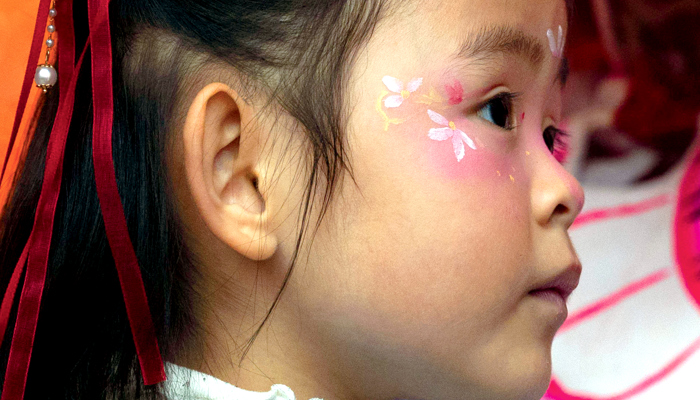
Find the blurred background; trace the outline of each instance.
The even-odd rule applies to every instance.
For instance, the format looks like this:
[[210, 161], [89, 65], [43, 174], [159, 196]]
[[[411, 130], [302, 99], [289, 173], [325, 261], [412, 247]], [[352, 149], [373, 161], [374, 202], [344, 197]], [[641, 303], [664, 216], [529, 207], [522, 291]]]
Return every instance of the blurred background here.
[[[545, 400], [667, 400], [700, 399], [700, 264], [699, 235], [700, 163], [697, 158], [698, 115], [700, 111], [700, 0], [577, 0], [574, 17], [569, 31], [566, 52], [571, 67], [564, 98], [564, 129], [570, 133], [566, 167], [580, 180], [586, 192], [586, 207], [571, 228], [572, 239], [585, 269], [578, 289], [570, 298], [569, 317], [555, 339], [553, 350], [553, 379]], [[0, 158], [5, 155], [29, 50], [39, 0], [0, 2], [0, 71], [4, 80], [0, 92]], [[31, 131], [28, 121], [37, 105], [39, 89], [32, 90], [17, 143]], [[23, 147], [17, 145], [10, 161], [10, 177]], [[10, 181], [6, 179], [0, 187], [0, 203], [5, 199]]]
[[579, 0], [569, 33], [566, 54], [570, 62], [570, 77], [564, 95], [565, 130], [569, 131], [570, 151], [566, 166], [583, 183], [587, 204], [569, 231], [584, 268], [579, 287], [569, 300], [569, 316], [553, 343], [553, 379], [545, 399], [561, 400], [625, 400], [700, 399], [700, 263], [698, 214], [700, 194], [700, 165], [697, 158], [697, 136], [700, 107], [700, 0]]

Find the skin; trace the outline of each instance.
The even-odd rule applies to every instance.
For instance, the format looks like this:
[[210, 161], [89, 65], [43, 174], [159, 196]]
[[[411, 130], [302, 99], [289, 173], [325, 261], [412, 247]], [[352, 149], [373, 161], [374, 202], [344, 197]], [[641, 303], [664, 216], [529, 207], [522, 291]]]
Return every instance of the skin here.
[[[566, 271], [581, 272], [567, 230], [584, 203], [581, 187], [552, 156], [541, 137], [544, 129], [560, 120], [560, 84], [556, 79], [560, 60], [549, 53], [545, 30], [566, 24], [565, 2], [552, 0], [484, 1], [419, 1], [383, 19], [354, 67], [345, 101], [350, 107], [347, 141], [354, 180], [345, 176], [312, 242], [306, 241], [282, 300], [241, 363], [242, 349], [265, 315], [281, 285], [293, 255], [307, 170], [300, 156], [306, 147], [288, 116], [273, 112], [260, 113], [265, 101], [240, 96], [234, 83], [202, 84], [185, 99], [186, 116], [171, 159], [174, 188], [188, 243], [196, 255], [199, 275], [196, 282], [198, 329], [181, 353], [172, 362], [206, 372], [245, 389], [267, 391], [272, 383], [288, 384], [299, 398], [354, 399], [539, 399], [549, 382], [551, 339], [567, 315], [554, 304], [529, 293]], [[481, 60], [455, 58], [463, 40], [484, 27], [506, 25], [534, 38], [542, 47], [541, 65], [535, 66], [518, 54], [498, 55]], [[405, 81], [422, 76], [425, 83], [400, 107], [386, 112], [405, 121], [386, 130], [375, 105], [386, 74]], [[446, 117], [478, 143], [477, 150], [466, 148], [464, 159], [457, 163], [451, 142], [428, 139], [428, 129], [440, 127], [426, 116], [430, 107]], [[506, 90], [521, 93], [512, 112], [517, 128], [508, 132], [483, 119], [478, 106], [495, 94]], [[444, 87], [457, 79], [465, 90], [462, 103], [426, 105], [411, 101], [432, 86], [447, 100]]]

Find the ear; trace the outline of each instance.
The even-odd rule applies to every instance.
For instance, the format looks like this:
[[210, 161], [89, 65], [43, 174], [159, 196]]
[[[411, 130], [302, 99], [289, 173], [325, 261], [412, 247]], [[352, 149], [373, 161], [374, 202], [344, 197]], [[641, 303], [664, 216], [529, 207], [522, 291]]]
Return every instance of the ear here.
[[223, 242], [242, 255], [253, 260], [261, 260], [271, 257], [277, 247], [277, 238], [268, 226], [268, 210], [266, 210], [265, 198], [258, 188], [258, 167], [262, 149], [260, 132], [253, 120], [256, 111], [241, 99], [233, 89], [223, 83], [212, 83], [200, 90], [189, 107], [183, 130], [184, 163], [187, 182], [199, 213], [210, 231]]

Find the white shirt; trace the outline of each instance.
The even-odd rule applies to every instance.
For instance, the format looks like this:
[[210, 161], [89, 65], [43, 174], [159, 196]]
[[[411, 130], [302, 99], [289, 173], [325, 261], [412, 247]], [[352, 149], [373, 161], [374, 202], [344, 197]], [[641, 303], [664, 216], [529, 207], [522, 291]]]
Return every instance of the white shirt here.
[[[294, 393], [289, 387], [279, 384], [272, 385], [268, 392], [255, 392], [242, 389], [204, 373], [170, 363], [166, 364], [168, 380], [165, 383], [165, 392], [168, 399], [173, 400], [296, 400]], [[315, 398], [313, 400], [323, 400]]]

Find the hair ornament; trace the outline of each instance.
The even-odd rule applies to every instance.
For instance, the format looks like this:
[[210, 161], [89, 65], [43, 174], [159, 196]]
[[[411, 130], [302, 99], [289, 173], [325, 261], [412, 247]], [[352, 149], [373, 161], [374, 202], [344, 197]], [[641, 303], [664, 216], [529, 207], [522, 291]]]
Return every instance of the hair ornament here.
[[55, 43], [53, 36], [55, 29], [54, 20], [57, 14], [57, 11], [55, 7], [55, 0], [53, 0], [48, 14], [49, 18], [49, 25], [45, 28], [49, 34], [47, 39], [45, 42], [47, 48], [44, 63], [39, 65], [36, 69], [34, 79], [37, 87], [41, 88], [45, 93], [57, 83], [57, 72], [53, 66], [49, 62], [51, 51]]
[[[64, 153], [74, 108], [75, 90], [83, 61], [90, 50], [93, 114], [93, 160], [97, 191], [108, 240], [117, 271], [128, 318], [144, 382], [147, 386], [164, 381], [166, 377], [139, 265], [130, 239], [116, 181], [112, 151], [113, 99], [111, 38], [109, 22], [109, 0], [88, 0], [89, 37], [76, 64], [73, 13], [73, 0], [60, 0], [55, 8], [54, 0], [41, 0], [32, 45], [8, 148], [0, 178], [4, 177], [8, 160], [14, 145], [31, 86], [32, 73], [39, 77], [36, 83], [45, 91], [57, 83], [59, 87], [58, 108], [48, 142], [42, 186], [31, 232], [12, 274], [0, 306], [0, 340], [4, 337], [21, 278], [24, 274], [7, 366], [0, 400], [22, 400], [24, 396], [48, 266], [55, 212], [61, 187]], [[45, 62], [34, 72], [35, 60], [39, 57], [43, 43], [44, 29], [49, 31], [46, 60], [55, 44], [52, 33], [61, 32], [61, 49], [58, 53], [58, 65], [63, 79], [58, 82], [54, 67]]]

